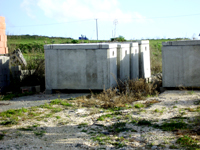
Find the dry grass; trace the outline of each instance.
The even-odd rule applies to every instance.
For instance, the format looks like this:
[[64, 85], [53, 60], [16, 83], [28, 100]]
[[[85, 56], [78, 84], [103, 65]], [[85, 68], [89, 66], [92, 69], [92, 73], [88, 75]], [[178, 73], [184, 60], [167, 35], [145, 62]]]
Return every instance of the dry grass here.
[[146, 83], [145, 79], [140, 79], [138, 80], [130, 80], [125, 83], [120, 83], [117, 88], [105, 90], [99, 94], [95, 94], [91, 92], [91, 98], [89, 99], [85, 98], [87, 97], [78, 98], [80, 99], [75, 102], [79, 103], [77, 104], [85, 107], [98, 107], [107, 109], [108, 108], [122, 107], [126, 107], [127, 104], [131, 104], [135, 101], [143, 99], [150, 95], [155, 95], [159, 93], [156, 90], [156, 85], [153, 83]]

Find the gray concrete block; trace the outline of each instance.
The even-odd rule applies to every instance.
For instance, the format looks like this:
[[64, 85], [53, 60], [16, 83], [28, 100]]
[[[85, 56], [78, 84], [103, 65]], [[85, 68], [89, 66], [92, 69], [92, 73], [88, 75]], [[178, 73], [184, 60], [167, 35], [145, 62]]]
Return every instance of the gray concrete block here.
[[163, 82], [163, 87], [177, 87], [181, 86], [188, 87], [200, 87], [200, 78], [199, 73], [200, 75], [200, 68], [198, 64], [200, 63], [200, 41], [193, 41], [187, 40], [189, 41], [179, 41], [167, 42], [163, 43], [162, 52], [162, 62]]
[[123, 81], [129, 79], [130, 79], [130, 44], [119, 44], [118, 42], [117, 49], [117, 76], [119, 80]]
[[142, 78], [147, 78], [151, 77], [151, 73], [150, 60], [150, 54], [149, 41], [147, 40], [142, 40], [144, 41], [139, 41], [139, 77]]
[[132, 42], [134, 43], [130, 43], [130, 79], [138, 79], [139, 77], [139, 49], [138, 42]]
[[87, 89], [96, 90], [100, 90], [109, 88], [117, 85], [116, 81], [117, 75], [117, 44], [109, 44], [103, 43], [99, 44], [60, 44], [46, 45], [44, 46], [45, 52], [45, 83], [47, 91], [54, 89], [66, 89], [89, 90]]

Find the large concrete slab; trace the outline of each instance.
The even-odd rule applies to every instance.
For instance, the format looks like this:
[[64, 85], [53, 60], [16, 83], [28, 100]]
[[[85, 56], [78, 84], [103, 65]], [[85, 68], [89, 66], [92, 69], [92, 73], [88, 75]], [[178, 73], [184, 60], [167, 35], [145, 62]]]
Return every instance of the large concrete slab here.
[[162, 52], [162, 62], [163, 82], [163, 87], [176, 87], [180, 86], [191, 87], [200, 87], [200, 75], [199, 77], [200, 72], [200, 68], [198, 64], [200, 64], [200, 41], [198, 40], [194, 40], [190, 41], [179, 41], [167, 42], [163, 43]]
[[134, 43], [130, 43], [130, 79], [138, 79], [139, 77], [139, 49], [138, 42], [132, 42]]
[[60, 44], [46, 45], [44, 46], [45, 52], [45, 71], [46, 91], [50, 91], [53, 89], [62, 89], [83, 90], [98, 90], [107, 89], [113, 87], [117, 85], [116, 81], [117, 75], [117, 44], [109, 44], [103, 43], [99, 44]]
[[138, 42], [139, 44], [139, 77], [142, 78], [150, 78], [151, 76], [150, 58], [150, 54], [149, 41], [147, 40], [143, 40]]
[[118, 42], [117, 49], [117, 76], [120, 81], [124, 81], [125, 80], [130, 79], [130, 44], [119, 44]]

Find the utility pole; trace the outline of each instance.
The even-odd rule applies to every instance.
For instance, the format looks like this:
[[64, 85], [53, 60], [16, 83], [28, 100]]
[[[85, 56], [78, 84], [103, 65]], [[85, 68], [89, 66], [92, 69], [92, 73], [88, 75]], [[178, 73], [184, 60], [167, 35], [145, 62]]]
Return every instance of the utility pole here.
[[96, 29], [97, 41], [98, 39], [98, 27], [97, 18], [96, 20]]

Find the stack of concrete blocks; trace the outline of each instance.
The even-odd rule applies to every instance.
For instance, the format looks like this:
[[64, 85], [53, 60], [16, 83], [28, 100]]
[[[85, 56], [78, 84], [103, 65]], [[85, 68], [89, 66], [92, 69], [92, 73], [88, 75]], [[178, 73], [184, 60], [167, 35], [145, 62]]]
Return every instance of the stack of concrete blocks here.
[[115, 87], [117, 85], [116, 81], [117, 75], [117, 44], [96, 43], [94, 44], [60, 44], [46, 45], [44, 46], [45, 52], [45, 75], [46, 93], [52, 93], [52, 89], [61, 89], [82, 90], [98, 90], [107, 89], [111, 87]]
[[151, 74], [150, 59], [150, 54], [149, 41], [147, 40], [143, 40], [138, 42], [139, 46], [139, 78], [144, 78], [150, 80]]
[[139, 51], [138, 42], [134, 42], [130, 43], [130, 79], [139, 79]]
[[126, 80], [130, 79], [130, 44], [119, 44], [118, 42], [117, 49], [117, 80], [118, 78], [119, 82], [122, 81], [122, 82]]
[[[9, 84], [9, 72], [10, 74], [9, 67], [9, 57], [5, 56], [0, 56], [0, 92], [4, 92], [4, 90]], [[2, 54], [6, 54], [8, 53], [7, 42], [7, 36], [5, 34], [6, 25], [5, 22], [5, 18], [0, 16], [0, 55]]]
[[163, 87], [177, 87], [181, 86], [188, 87], [200, 87], [200, 66], [199, 68], [200, 60], [200, 40], [189, 40], [187, 41], [183, 41], [163, 42], [162, 45], [163, 45], [162, 50], [162, 71], [163, 79], [162, 84], [163, 82]]
[[6, 28], [5, 19], [5, 18], [0, 16], [0, 54], [7, 54], [8, 52], [7, 41], [7, 37], [5, 33]]

